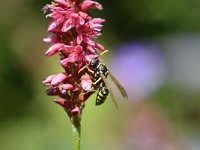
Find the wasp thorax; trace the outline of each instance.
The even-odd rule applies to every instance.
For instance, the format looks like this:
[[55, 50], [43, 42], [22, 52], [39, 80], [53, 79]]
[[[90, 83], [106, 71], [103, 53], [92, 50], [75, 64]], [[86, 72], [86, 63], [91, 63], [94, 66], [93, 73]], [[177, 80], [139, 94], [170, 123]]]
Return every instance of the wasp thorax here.
[[99, 72], [105, 75], [106, 77], [108, 72], [108, 71], [107, 67], [103, 64], [99, 64], [97, 67], [98, 72]]
[[99, 63], [99, 60], [97, 56], [96, 58], [94, 58], [90, 61], [89, 66], [91, 68], [95, 69]]

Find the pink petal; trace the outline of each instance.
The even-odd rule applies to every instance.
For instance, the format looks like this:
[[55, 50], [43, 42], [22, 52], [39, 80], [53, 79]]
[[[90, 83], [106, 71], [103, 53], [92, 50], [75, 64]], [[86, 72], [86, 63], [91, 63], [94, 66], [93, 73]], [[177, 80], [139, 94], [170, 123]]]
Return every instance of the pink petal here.
[[57, 25], [56, 22], [52, 21], [49, 26], [48, 29], [48, 31], [50, 31], [54, 29], [54, 27], [55, 29]]
[[52, 43], [59, 43], [60, 39], [59, 35], [55, 35], [57, 34], [54, 35], [50, 35], [42, 40], [45, 42]]
[[45, 54], [47, 55], [45, 56], [51, 56], [55, 54], [60, 51], [60, 49], [65, 45], [61, 43], [57, 43], [55, 44], [49, 48]]
[[105, 50], [104, 46], [98, 43], [95, 43], [95, 45], [98, 49], [103, 50]]
[[84, 37], [83, 41], [84, 39], [84, 43], [85, 42], [90, 46], [95, 46], [95, 42], [93, 41], [88, 37]]
[[57, 41], [56, 37], [46, 37], [48, 38], [44, 38], [43, 41], [45, 42], [52, 43], [56, 43]]
[[102, 10], [103, 8], [101, 4], [100, 3], [89, 0], [87, 0], [83, 1], [83, 3], [81, 5], [81, 10], [85, 11], [86, 10], [90, 8]]
[[59, 26], [64, 22], [65, 18], [60, 15], [57, 15], [50, 24], [48, 28], [48, 32], [52, 32], [56, 30], [58, 30]]
[[93, 58], [98, 57], [98, 55], [94, 55], [90, 54], [92, 55], [86, 55], [85, 58], [89, 63]]
[[90, 46], [87, 46], [87, 49], [91, 51], [93, 53], [95, 53], [95, 49]]
[[73, 21], [70, 19], [69, 19], [65, 21], [61, 30], [62, 32], [66, 32], [71, 29], [74, 25], [73, 26]]
[[75, 53], [71, 53], [73, 54], [70, 54], [68, 58], [70, 59], [67, 61], [74, 63], [72, 62], [76, 62], [78, 59], [78, 55]]
[[85, 21], [83, 18], [79, 17], [78, 22], [78, 26], [79, 24], [82, 25], [86, 22]]
[[69, 84], [64, 84], [60, 86], [60, 91], [62, 94], [66, 94], [68, 90], [72, 90], [73, 89], [73, 85]]
[[80, 111], [79, 107], [75, 107], [75, 108], [71, 110], [71, 112], [73, 115], [81, 113], [80, 112]]
[[81, 78], [81, 80], [91, 80], [89, 76], [85, 75], [82, 75]]
[[72, 13], [70, 16], [75, 20], [75, 24], [76, 26], [83, 25], [85, 22], [84, 18], [82, 17], [77, 13]]
[[71, 12], [70, 17], [74, 18], [78, 18], [80, 16], [76, 13], [72, 13]]
[[80, 90], [79, 86], [78, 88], [77, 86], [76, 88], [72, 90], [75, 92], [76, 92]]
[[62, 99], [57, 99], [53, 101], [58, 104], [64, 108], [65, 110], [69, 110], [71, 108], [71, 104], [70, 101], [69, 101]]
[[76, 29], [78, 36], [77, 34], [77, 39], [76, 39], [78, 44], [80, 44], [83, 40], [83, 34], [82, 36], [83, 32], [83, 29], [82, 28], [78, 28]]
[[83, 47], [79, 45], [78, 44], [75, 48], [75, 53], [78, 54], [83, 51]]
[[72, 90], [73, 89], [73, 85], [68, 83], [61, 85], [60, 87], [65, 90]]
[[105, 19], [99, 18], [95, 18], [93, 19], [88, 22], [91, 29], [92, 28], [97, 28], [95, 29], [100, 30], [102, 27], [101, 23], [105, 22]]
[[46, 94], [50, 96], [55, 96], [60, 94], [58, 93], [60, 93], [58, 88], [57, 87], [55, 88], [56, 87], [52, 87], [46, 90]]
[[96, 24], [100, 24], [106, 21], [104, 20], [106, 19], [99, 18], [95, 18], [90, 21], [91, 22], [92, 22]]
[[84, 19], [87, 19], [88, 15], [88, 14], [81, 11], [78, 12], [79, 16], [80, 16]]
[[53, 101], [63, 106], [65, 104], [66, 100], [62, 99], [57, 99]]
[[67, 2], [65, 1], [67, 0], [53, 0], [56, 2], [61, 5], [66, 6], [64, 7], [69, 7], [69, 3]]
[[81, 44], [82, 40], [83, 42], [83, 38], [82, 34], [78, 34], [77, 39], [77, 44]]
[[52, 80], [53, 80], [56, 75], [51, 75], [47, 77], [43, 82], [44, 85], [50, 85]]
[[52, 6], [52, 11], [55, 12], [62, 11], [65, 10], [61, 7]]
[[65, 73], [59, 73], [61, 74], [57, 74], [54, 78], [51, 83], [51, 85], [56, 86], [58, 85], [68, 77]]
[[60, 60], [60, 64], [64, 67], [67, 67], [69, 62], [70, 62], [68, 58], [64, 58], [66, 59]]
[[68, 58], [66, 58], [60, 61], [60, 62], [63, 67], [67, 67], [69, 63], [72, 63], [77, 61], [78, 59], [78, 55], [77, 54], [73, 54], [73, 53], [69, 55]]
[[85, 75], [84, 74], [81, 78], [81, 84], [80, 84], [82, 88], [86, 91], [89, 91], [91, 89], [92, 85], [92, 81], [89, 76]]
[[60, 61], [60, 62], [63, 67], [67, 67], [69, 63], [75, 62], [77, 59], [75, 57], [71, 56], [69, 57], [64, 59]]
[[64, 49], [67, 53], [72, 53], [74, 50], [74, 46], [66, 45], [65, 44]]

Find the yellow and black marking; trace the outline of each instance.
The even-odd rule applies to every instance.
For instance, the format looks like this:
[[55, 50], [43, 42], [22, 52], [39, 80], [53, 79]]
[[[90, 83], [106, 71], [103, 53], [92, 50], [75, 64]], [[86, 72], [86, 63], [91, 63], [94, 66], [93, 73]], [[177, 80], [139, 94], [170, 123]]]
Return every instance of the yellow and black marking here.
[[99, 92], [97, 93], [96, 100], [96, 105], [100, 105], [103, 104], [107, 97], [109, 93], [109, 92], [107, 88], [108, 87], [103, 86], [99, 88]]

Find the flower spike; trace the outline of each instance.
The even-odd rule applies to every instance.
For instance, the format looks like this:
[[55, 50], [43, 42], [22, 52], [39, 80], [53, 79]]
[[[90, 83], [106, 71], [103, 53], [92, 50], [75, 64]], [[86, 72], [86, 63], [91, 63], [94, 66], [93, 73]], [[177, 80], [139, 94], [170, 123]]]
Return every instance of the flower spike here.
[[[57, 95], [60, 98], [55, 100], [55, 102], [62, 106], [65, 110], [70, 118], [70, 120], [78, 115], [81, 115], [83, 107], [85, 103], [88, 98], [99, 87], [94, 87], [93, 82], [93, 74], [88, 69], [80, 70], [89, 64], [92, 59], [97, 57], [101, 51], [101, 53], [106, 52], [101, 44], [94, 41], [94, 39], [100, 36], [103, 25], [102, 24], [106, 20], [101, 18], [94, 18], [88, 13], [88, 9], [97, 9], [102, 10], [103, 8], [101, 4], [97, 2], [90, 0], [55, 0], [50, 4], [46, 5], [43, 9], [44, 13], [47, 13], [46, 17], [50, 19], [50, 21], [47, 32], [51, 33], [48, 37], [43, 39], [44, 42], [52, 43], [52, 46], [45, 52], [46, 56], [52, 56], [58, 54], [60, 55], [60, 63], [64, 70], [64, 72], [52, 75], [51, 75], [44, 80], [43, 83], [47, 88], [47, 94], [51, 96]], [[80, 116], [76, 118], [81, 118]]]

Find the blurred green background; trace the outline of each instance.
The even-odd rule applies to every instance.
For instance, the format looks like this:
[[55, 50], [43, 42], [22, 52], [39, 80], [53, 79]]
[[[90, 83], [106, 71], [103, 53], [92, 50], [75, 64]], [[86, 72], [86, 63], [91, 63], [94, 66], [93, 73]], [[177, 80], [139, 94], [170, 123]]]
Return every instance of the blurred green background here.
[[[121, 1], [103, 0], [98, 1], [104, 5], [104, 10], [100, 12], [95, 10], [92, 15], [104, 18], [108, 21], [104, 25], [103, 35], [98, 39], [106, 48], [110, 49], [110, 53], [104, 58], [110, 69], [124, 85], [128, 92], [129, 96], [129, 102], [118, 101], [120, 107], [117, 111], [109, 97], [101, 107], [95, 107], [95, 95], [88, 100], [83, 114], [82, 125], [82, 150], [88, 150], [92, 149], [99, 150], [185, 150], [198, 150], [200, 146], [200, 71], [200, 0], [170, 0], [166, 1], [158, 0], [125, 0]], [[47, 0], [1, 0], [0, 11], [0, 100], [0, 150], [58, 150], [70, 149], [72, 145], [71, 130], [71, 126], [67, 116], [60, 106], [56, 105], [52, 101], [54, 97], [49, 97], [45, 95], [45, 89], [42, 85], [43, 77], [63, 71], [59, 65], [57, 56], [50, 58], [45, 57], [44, 53], [50, 45], [43, 43], [42, 39], [48, 35], [46, 31], [48, 22], [41, 10], [44, 5], [51, 2]]]

